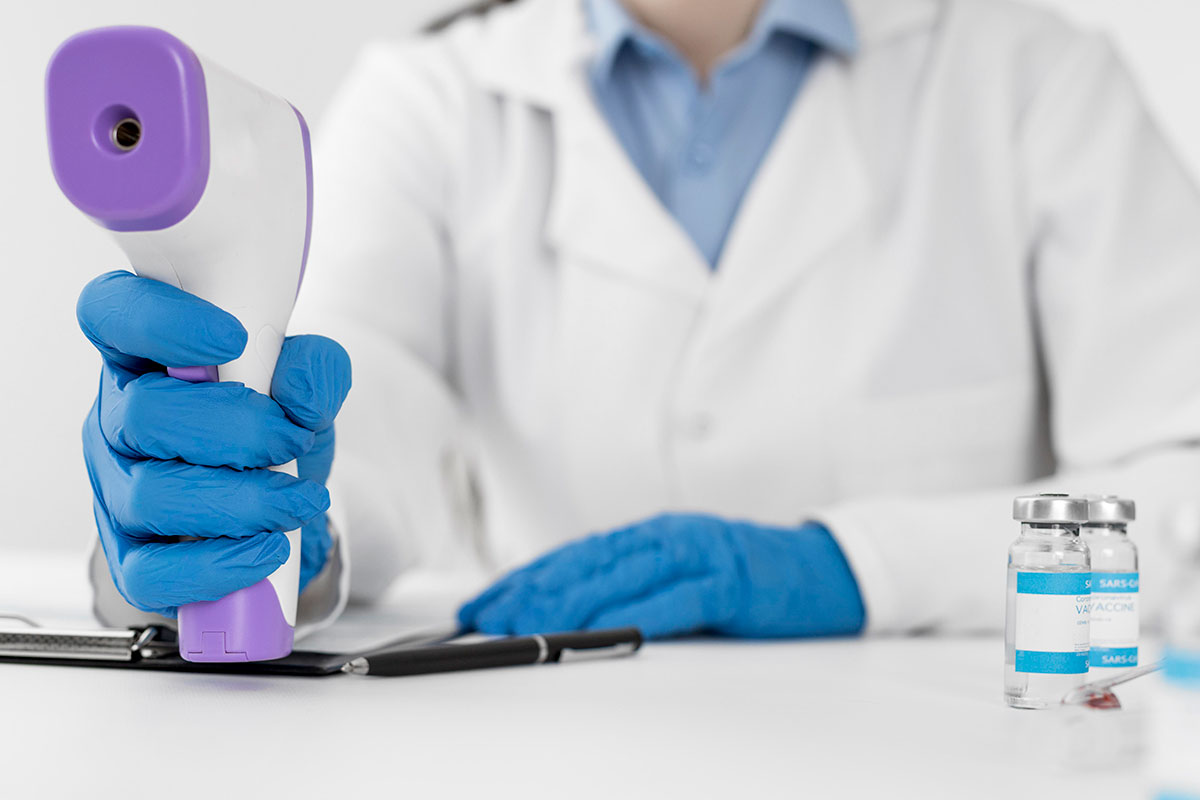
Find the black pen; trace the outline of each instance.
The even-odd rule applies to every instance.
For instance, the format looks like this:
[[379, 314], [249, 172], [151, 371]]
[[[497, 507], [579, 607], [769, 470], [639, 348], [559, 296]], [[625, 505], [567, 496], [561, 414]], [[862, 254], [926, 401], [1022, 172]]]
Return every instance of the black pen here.
[[638, 628], [620, 628], [603, 630], [542, 634], [463, 644], [448, 644], [397, 650], [355, 658], [342, 667], [342, 671], [350, 674], [389, 677], [577, 660], [634, 654], [644, 641]]

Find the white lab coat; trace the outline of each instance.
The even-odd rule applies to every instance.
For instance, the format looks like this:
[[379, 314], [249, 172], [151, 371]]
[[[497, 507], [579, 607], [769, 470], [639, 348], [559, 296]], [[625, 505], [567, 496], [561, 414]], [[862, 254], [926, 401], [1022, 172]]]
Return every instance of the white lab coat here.
[[[1160, 539], [1163, 516], [1200, 487], [1200, 201], [1109, 44], [1045, 12], [998, 0], [850, 0], [862, 48], [855, 58], [820, 57], [741, 206], [717, 269], [711, 269], [632, 167], [590, 98], [582, 70], [591, 47], [577, 0], [524, 0], [431, 37], [369, 47], [324, 119], [316, 141], [316, 233], [295, 327], [337, 337], [353, 356], [355, 385], [338, 423], [333, 519], [349, 550], [352, 594], [372, 598], [404, 569], [483, 559], [495, 568], [516, 564], [554, 545], [668, 510], [695, 510], [779, 525], [818, 518], [832, 529], [860, 582], [871, 631], [994, 628], [1002, 623], [1006, 548], [1019, 529], [1009, 516], [1014, 495], [1049, 489], [1123, 493], [1139, 501], [1144, 603], [1161, 596], [1167, 565]], [[467, 473], [474, 476], [481, 525], [463, 513]]]

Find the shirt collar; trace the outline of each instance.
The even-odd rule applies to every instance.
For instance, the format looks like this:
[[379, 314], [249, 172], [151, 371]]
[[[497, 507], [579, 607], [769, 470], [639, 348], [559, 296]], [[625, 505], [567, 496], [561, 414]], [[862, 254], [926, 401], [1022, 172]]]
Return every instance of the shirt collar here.
[[[792, 35], [845, 56], [853, 56], [858, 48], [857, 32], [845, 0], [764, 0], [751, 33], [735, 52], [734, 59], [739, 60], [756, 52], [771, 34], [778, 32]], [[661, 39], [636, 21], [619, 0], [583, 0], [589, 29], [595, 42], [596, 48], [591, 67], [595, 78], [608, 77], [624, 43], [635, 40], [653, 49], [675, 51]]]

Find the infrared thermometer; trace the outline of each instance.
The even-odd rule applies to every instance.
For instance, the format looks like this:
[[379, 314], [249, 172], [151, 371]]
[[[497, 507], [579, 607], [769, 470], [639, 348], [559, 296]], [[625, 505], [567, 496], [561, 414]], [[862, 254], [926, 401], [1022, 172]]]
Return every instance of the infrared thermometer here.
[[[79, 210], [112, 233], [137, 274], [167, 283], [212, 303], [237, 317], [249, 335], [245, 353], [231, 363], [168, 369], [171, 376], [190, 381], [236, 381], [267, 395], [306, 263], [311, 228], [312, 178], [309, 134], [304, 119], [294, 107], [199, 56], [179, 39], [161, 30], [143, 27], [111, 27], [84, 32], [65, 41], [51, 58], [46, 77], [47, 118], [51, 164], [60, 189]], [[253, 661], [282, 657], [292, 650], [298, 595], [300, 532], [287, 533], [292, 550], [286, 563], [264, 580], [216, 601], [181, 606], [178, 613], [180, 655], [190, 661]], [[277, 469], [296, 475], [294, 462]]]

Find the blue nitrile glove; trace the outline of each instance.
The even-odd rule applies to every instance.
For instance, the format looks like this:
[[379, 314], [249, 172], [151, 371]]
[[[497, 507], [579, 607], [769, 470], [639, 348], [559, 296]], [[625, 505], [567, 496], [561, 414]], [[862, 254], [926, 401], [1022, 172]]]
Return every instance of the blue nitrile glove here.
[[506, 576], [458, 611], [462, 627], [492, 634], [516, 634], [636, 626], [649, 638], [701, 631], [748, 637], [818, 636], [858, 633], [864, 625], [865, 613], [855, 578], [829, 530], [812, 522], [796, 528], [775, 528], [703, 515], [664, 514], [620, 530], [571, 542]]
[[[115, 585], [126, 600], [139, 609], [173, 616], [178, 605], [216, 599], [265, 578], [287, 559], [290, 547], [284, 532], [302, 527], [301, 587], [321, 569], [331, 545], [324, 513], [330, 500], [323, 485], [332, 463], [334, 436], [332, 423], [350, 387], [350, 360], [339, 344], [319, 336], [290, 337], [284, 343], [273, 378], [272, 399], [233, 382], [194, 384], [166, 376], [164, 367], [222, 364], [242, 354], [248, 335], [233, 315], [167, 284], [116, 271], [91, 281], [81, 294], [77, 309], [80, 326], [104, 358], [99, 393], [83, 428], [83, 442], [99, 534]], [[297, 459], [299, 479], [264, 468]], [[176, 536], [198, 537], [190, 541], [173, 541]]]

